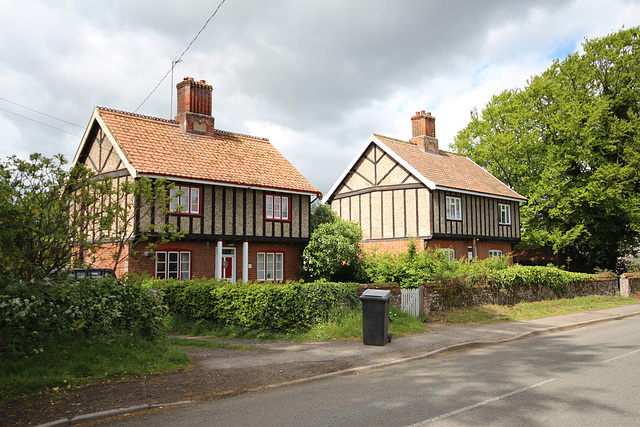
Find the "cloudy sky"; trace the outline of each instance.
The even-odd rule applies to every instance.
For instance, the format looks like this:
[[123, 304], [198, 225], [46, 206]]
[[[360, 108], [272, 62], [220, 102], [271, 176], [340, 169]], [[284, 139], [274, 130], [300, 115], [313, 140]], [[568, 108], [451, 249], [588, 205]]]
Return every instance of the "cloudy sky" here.
[[406, 140], [411, 136], [410, 117], [418, 110], [430, 111], [437, 118], [436, 126], [441, 148], [446, 147], [468, 122], [471, 109], [483, 107], [492, 95], [506, 89], [523, 87], [529, 78], [544, 71], [553, 61], [579, 49], [585, 38], [598, 37], [640, 24], [640, 0], [487, 0], [483, 1], [377, 0], [227, 0], [174, 69], [173, 88], [170, 73], [146, 102], [142, 103], [171, 68], [222, 0], [19, 0], [0, 0], [0, 157], [38, 152], [50, 156], [59, 152], [72, 159], [95, 105], [171, 119], [175, 113], [175, 84], [187, 75], [214, 85], [213, 108], [217, 128], [266, 137], [320, 190], [326, 193], [372, 132]]

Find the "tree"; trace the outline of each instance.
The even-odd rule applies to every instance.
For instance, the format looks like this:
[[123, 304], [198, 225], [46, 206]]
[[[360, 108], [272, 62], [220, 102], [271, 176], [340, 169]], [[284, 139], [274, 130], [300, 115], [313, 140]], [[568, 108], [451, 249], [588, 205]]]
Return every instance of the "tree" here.
[[318, 281], [327, 280], [343, 280], [347, 278], [353, 278], [354, 271], [360, 261], [361, 251], [359, 243], [362, 237], [362, 231], [356, 223], [344, 220], [336, 215], [326, 215], [326, 208], [320, 208], [324, 219], [331, 217], [332, 221], [327, 221], [318, 225], [311, 235], [309, 244], [305, 248], [303, 252], [303, 276], [308, 280]]
[[310, 229], [312, 234], [321, 224], [334, 222], [338, 217], [328, 204], [314, 203], [311, 210], [310, 221], [311, 222]]
[[99, 178], [80, 163], [70, 170], [65, 170], [66, 160], [61, 154], [49, 159], [35, 152], [26, 161], [14, 156], [0, 163], [0, 281], [4, 283], [7, 279], [28, 281], [55, 276], [70, 267], [80, 267], [93, 262], [104, 247], [109, 248], [113, 270], [125, 257], [135, 255], [123, 249], [128, 245], [147, 240], [154, 239], [151, 245], [176, 239], [183, 235], [174, 224], [157, 226], [149, 219], [153, 212], [167, 213], [170, 198], [169, 192], [173, 185], [164, 180], [132, 179], [118, 185], [109, 177]]
[[529, 248], [546, 248], [558, 255], [560, 263], [574, 270], [591, 271], [596, 268], [615, 269], [617, 260], [637, 248], [640, 241], [640, 79], [640, 49], [639, 26], [598, 39], [586, 40], [583, 44], [584, 53], [575, 53], [560, 61], [556, 60], [542, 75], [533, 77], [524, 89], [507, 90], [493, 97], [481, 112], [473, 111], [469, 125], [457, 134], [454, 148], [458, 152], [467, 155], [515, 190], [528, 198], [528, 203], [522, 207], [523, 245]]
[[83, 248], [86, 236], [81, 224], [93, 218], [69, 215], [69, 206], [73, 204], [93, 203], [101, 192], [101, 186], [91, 180], [91, 173], [81, 166], [68, 172], [62, 167], [67, 163], [61, 154], [50, 159], [36, 153], [31, 155], [28, 161], [13, 156], [0, 163], [0, 278], [9, 278], [28, 281], [54, 275], [62, 269], [68, 266], [76, 253]]

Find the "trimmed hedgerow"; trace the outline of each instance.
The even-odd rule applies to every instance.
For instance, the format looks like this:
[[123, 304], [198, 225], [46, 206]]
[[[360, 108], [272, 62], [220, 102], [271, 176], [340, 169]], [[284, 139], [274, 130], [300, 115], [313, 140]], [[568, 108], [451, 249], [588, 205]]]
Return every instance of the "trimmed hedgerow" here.
[[492, 281], [500, 286], [501, 289], [508, 290], [521, 286], [528, 287], [548, 287], [557, 293], [563, 293], [570, 283], [585, 280], [591, 279], [595, 276], [589, 274], [564, 271], [558, 268], [549, 266], [527, 266], [515, 265], [508, 268], [493, 272]]
[[207, 320], [223, 325], [241, 326], [248, 329], [281, 331], [306, 329], [313, 325], [334, 317], [342, 307], [356, 306], [359, 302], [357, 295], [357, 283], [300, 283], [296, 282], [278, 283], [232, 283], [223, 280], [207, 279], [194, 280], [181, 282], [174, 280], [155, 280], [146, 282], [146, 286], [157, 288], [163, 297], [163, 301], [172, 313], [181, 315], [193, 320]]
[[165, 335], [163, 321], [164, 309], [159, 298], [155, 297], [139, 285], [133, 284], [123, 284], [112, 278], [98, 279], [71, 280], [63, 282], [53, 282], [46, 279], [40, 282], [7, 286], [0, 296], [0, 353], [19, 355], [33, 354], [41, 351], [43, 342], [50, 338], [69, 338], [80, 337], [104, 340], [115, 340], [124, 335], [132, 335], [151, 340], [155, 340]]

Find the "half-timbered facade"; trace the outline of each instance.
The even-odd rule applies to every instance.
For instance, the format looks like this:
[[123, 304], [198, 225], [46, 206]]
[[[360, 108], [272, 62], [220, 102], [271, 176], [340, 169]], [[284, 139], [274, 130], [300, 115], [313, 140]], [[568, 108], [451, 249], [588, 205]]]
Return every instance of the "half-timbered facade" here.
[[[321, 195], [266, 139], [215, 129], [211, 109], [211, 86], [186, 77], [178, 86], [178, 114], [175, 120], [167, 120], [96, 107], [74, 160], [83, 163], [99, 176], [111, 176], [116, 184], [146, 176], [152, 179], [165, 178], [175, 184], [168, 214], [153, 207], [137, 217], [133, 226], [140, 230], [171, 223], [185, 235], [181, 240], [157, 246], [153, 256], [127, 259], [118, 271], [118, 275], [128, 271], [164, 278], [218, 277], [236, 281], [297, 279], [302, 249], [310, 238], [310, 204]], [[145, 253], [145, 242], [129, 248], [130, 252]]]
[[468, 158], [439, 149], [435, 133], [435, 117], [421, 111], [412, 118], [413, 136], [409, 142], [373, 134], [363, 146], [325, 197], [324, 201], [341, 217], [359, 223], [363, 232], [362, 245], [388, 251], [404, 251], [409, 239], [417, 241], [420, 248], [439, 248], [448, 252], [452, 258], [498, 256], [512, 251], [513, 245], [520, 241], [519, 205], [526, 200]]

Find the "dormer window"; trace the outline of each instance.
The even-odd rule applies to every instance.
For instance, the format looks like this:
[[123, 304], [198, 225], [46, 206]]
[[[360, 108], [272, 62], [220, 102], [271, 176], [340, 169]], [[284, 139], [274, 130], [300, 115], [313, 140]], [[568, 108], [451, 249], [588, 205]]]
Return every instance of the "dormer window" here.
[[201, 211], [201, 188], [199, 187], [180, 185], [182, 186], [177, 186], [170, 190], [170, 195], [171, 199], [169, 209], [171, 213], [194, 215], [200, 215]]

